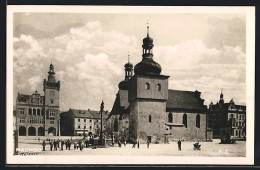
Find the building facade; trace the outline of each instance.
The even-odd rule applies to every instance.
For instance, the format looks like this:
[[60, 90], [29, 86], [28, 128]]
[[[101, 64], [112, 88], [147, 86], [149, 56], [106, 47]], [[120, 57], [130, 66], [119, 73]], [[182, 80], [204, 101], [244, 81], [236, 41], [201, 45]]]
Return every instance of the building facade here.
[[[61, 113], [60, 116], [61, 135], [64, 136], [81, 136], [85, 134], [87, 136], [95, 135], [99, 135], [100, 134], [101, 126], [101, 115], [99, 111], [87, 110], [83, 110], [69, 109], [69, 111]], [[104, 112], [103, 115], [103, 130], [105, 130], [106, 126], [106, 121], [105, 121], [108, 115], [108, 112]]]
[[[113, 134], [122, 134], [124, 138], [144, 143], [148, 141], [153, 142], [159, 142], [177, 139], [193, 139], [206, 140], [206, 112], [207, 108], [204, 104], [204, 100], [200, 98], [200, 92], [196, 91], [181, 91], [168, 89], [168, 82], [169, 76], [160, 74], [162, 69], [160, 65], [153, 60], [153, 40], [149, 35], [149, 26], [147, 29], [147, 37], [144, 38], [142, 48], [143, 48], [142, 61], [135, 65], [134, 70], [134, 76], [132, 72], [133, 65], [128, 62], [125, 66], [125, 80], [119, 83], [119, 89], [109, 118], [111, 119], [111, 129]], [[122, 135], [117, 136], [121, 139]]]
[[48, 75], [48, 80], [44, 79], [43, 83], [43, 87], [44, 95], [39, 94], [36, 90], [32, 95], [27, 95], [18, 93], [16, 104], [16, 127], [19, 136], [40, 136], [55, 135], [53, 136], [59, 135], [59, 98], [60, 82], [55, 80], [55, 75], [54, 68], [53, 64], [50, 64]]
[[232, 98], [229, 103], [224, 103], [224, 96], [222, 92], [221, 91], [220, 98], [220, 99], [216, 104], [210, 103], [208, 113], [208, 127], [213, 129], [213, 137], [216, 138], [220, 138], [228, 133], [237, 139], [246, 139], [246, 106], [244, 105], [239, 105], [235, 104], [234, 100]]

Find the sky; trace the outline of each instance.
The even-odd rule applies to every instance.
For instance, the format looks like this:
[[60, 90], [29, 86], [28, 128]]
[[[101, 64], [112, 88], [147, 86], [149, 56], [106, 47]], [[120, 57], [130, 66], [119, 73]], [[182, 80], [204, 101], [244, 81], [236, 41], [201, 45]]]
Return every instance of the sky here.
[[65, 111], [70, 108], [99, 110], [101, 101], [104, 100], [105, 110], [111, 111], [118, 89], [118, 83], [124, 79], [124, 66], [130, 54], [130, 62], [135, 65], [142, 60], [142, 39], [146, 37], [147, 31], [147, 20], [149, 24], [149, 35], [154, 39], [154, 60], [161, 65], [162, 69], [161, 75], [169, 75], [169, 89], [192, 91], [199, 90], [207, 106], [211, 102], [216, 103], [223, 88], [224, 101], [228, 102], [233, 98], [236, 104], [246, 104], [246, 16], [242, 14], [229, 14], [213, 13], [209, 14], [173, 13], [154, 14], [150, 13], [131, 13], [127, 14], [109, 13], [24, 13], [20, 12], [13, 15], [13, 77], [14, 87], [13, 100], [15, 104], [18, 92], [25, 94], [32, 94], [36, 90], [43, 95], [43, 79], [47, 79], [49, 66], [52, 60], [56, 74], [56, 80], [61, 81], [60, 100], [60, 110]]

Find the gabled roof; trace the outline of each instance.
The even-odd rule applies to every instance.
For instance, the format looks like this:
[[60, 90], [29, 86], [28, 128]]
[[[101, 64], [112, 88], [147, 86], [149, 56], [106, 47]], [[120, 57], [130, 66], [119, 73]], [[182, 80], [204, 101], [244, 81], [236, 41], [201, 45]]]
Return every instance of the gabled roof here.
[[[76, 119], [77, 118], [82, 118], [97, 119], [101, 119], [101, 115], [99, 111], [89, 110], [91, 109], [85, 110], [80, 110], [74, 109], [70, 109], [70, 110]], [[105, 120], [108, 116], [108, 113], [104, 112], [103, 113], [103, 117]]]
[[204, 110], [206, 109], [206, 105], [202, 104], [204, 103], [204, 100], [200, 98], [200, 92], [196, 91], [195, 92], [191, 91], [172, 90], [169, 89], [168, 92], [168, 99], [166, 102], [166, 108], [169, 109], [175, 109], [194, 110]]

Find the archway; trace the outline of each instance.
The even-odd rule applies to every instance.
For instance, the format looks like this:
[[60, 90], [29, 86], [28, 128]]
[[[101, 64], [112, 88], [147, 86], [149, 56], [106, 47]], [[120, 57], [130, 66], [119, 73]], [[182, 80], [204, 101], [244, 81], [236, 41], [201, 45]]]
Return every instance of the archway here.
[[48, 130], [48, 134], [51, 135], [56, 136], [56, 129], [54, 127], [50, 127]]
[[20, 126], [22, 127], [19, 127], [19, 136], [26, 136], [26, 128], [24, 126]]
[[28, 135], [31, 136], [36, 136], [36, 131], [35, 127], [29, 127], [28, 130]]
[[43, 127], [39, 127], [38, 130], [38, 136], [44, 136], [44, 128]]

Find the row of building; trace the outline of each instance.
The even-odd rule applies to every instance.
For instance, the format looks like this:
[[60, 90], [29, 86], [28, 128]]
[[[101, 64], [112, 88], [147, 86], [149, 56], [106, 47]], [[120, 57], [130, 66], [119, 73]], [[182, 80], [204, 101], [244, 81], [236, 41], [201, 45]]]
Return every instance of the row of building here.
[[[110, 136], [114, 135], [116, 139], [129, 140], [138, 140], [141, 142], [157, 142], [179, 139], [184, 139], [189, 140], [193, 139], [202, 140], [210, 140], [214, 137], [218, 138], [228, 133], [237, 138], [245, 138], [246, 134], [246, 106], [236, 105], [232, 99], [229, 103], [224, 103], [224, 96], [221, 91], [219, 102], [215, 104], [211, 103], [208, 108], [204, 103], [204, 99], [201, 99], [201, 92], [197, 91], [185, 91], [168, 89], [168, 80], [170, 76], [160, 74], [162, 69], [160, 65], [153, 60], [153, 40], [149, 35], [149, 27], [147, 27], [147, 35], [143, 40], [143, 49], [142, 60], [134, 67], [129, 61], [125, 65], [125, 79], [118, 84], [118, 91], [111, 112], [103, 112], [103, 124], [104, 134]], [[54, 66], [51, 63], [48, 74], [48, 80], [43, 80], [43, 87], [44, 95], [42, 96], [36, 91], [31, 95], [18, 94], [16, 104], [16, 121], [15, 126], [20, 136], [36, 136], [59, 135], [69, 136], [80, 135], [99, 135], [101, 131], [101, 115], [100, 111], [71, 109], [68, 111], [60, 113], [59, 106], [59, 98], [60, 82], [55, 80]]]

